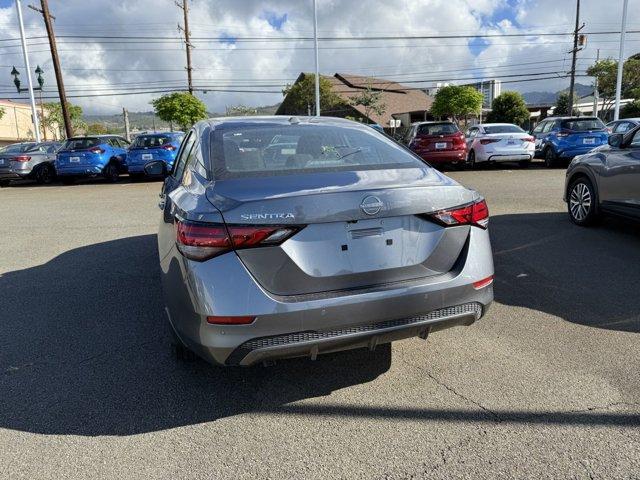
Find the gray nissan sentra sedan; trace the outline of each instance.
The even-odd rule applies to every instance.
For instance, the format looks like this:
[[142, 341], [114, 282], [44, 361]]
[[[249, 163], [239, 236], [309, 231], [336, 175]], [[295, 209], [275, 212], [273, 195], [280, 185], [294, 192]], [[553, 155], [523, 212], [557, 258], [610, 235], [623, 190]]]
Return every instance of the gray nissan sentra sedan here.
[[[418, 157], [383, 134], [355, 122], [333, 118], [273, 117], [220, 118], [199, 122], [184, 138], [172, 172], [165, 178], [159, 205], [163, 212], [158, 241], [166, 313], [174, 331], [179, 357], [195, 354], [213, 363], [224, 365], [249, 365], [281, 358], [306, 356], [315, 359], [318, 354], [362, 347], [373, 349], [378, 345], [413, 336], [425, 338], [430, 332], [458, 325], [470, 325], [484, 315], [493, 298], [493, 263], [488, 230], [488, 208], [483, 198], [435, 170]], [[163, 165], [147, 164], [147, 174], [161, 173]]]

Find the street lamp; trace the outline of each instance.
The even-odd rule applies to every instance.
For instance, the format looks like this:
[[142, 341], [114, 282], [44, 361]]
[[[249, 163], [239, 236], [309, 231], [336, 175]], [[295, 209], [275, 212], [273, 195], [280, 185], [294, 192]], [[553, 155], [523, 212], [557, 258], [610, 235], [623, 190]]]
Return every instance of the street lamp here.
[[[14, 65], [10, 74], [14, 77], [14, 83], [16, 87], [18, 93], [28, 92], [29, 88], [20, 88], [21, 82], [19, 78], [20, 72], [16, 69]], [[33, 87], [33, 90], [37, 90], [42, 91], [44, 83], [44, 78], [42, 77], [43, 71], [39, 65], [38, 65], [35, 71], [37, 75], [37, 80], [40, 87]]]
[[[42, 99], [42, 92], [44, 84], [44, 79], [42, 75], [44, 72], [38, 64], [35, 73], [37, 76], [38, 87], [33, 87], [32, 90], [40, 92], [40, 99], [41, 115], [44, 122], [44, 111]], [[16, 87], [18, 93], [22, 93], [30, 90], [27, 88], [21, 88], [20, 73], [14, 65], [10, 74], [14, 77], [14, 83]], [[44, 139], [46, 142], [46, 129], [43, 125], [42, 130], [43, 128]]]

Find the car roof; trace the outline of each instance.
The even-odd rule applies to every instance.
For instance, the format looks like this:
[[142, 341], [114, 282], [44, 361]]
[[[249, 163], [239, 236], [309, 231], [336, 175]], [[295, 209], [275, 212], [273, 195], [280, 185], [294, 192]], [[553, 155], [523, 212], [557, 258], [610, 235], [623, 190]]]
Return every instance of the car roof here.
[[368, 126], [358, 122], [337, 117], [325, 117], [286, 115], [274, 115], [272, 116], [249, 116], [227, 117], [220, 117], [212, 118], [198, 122], [201, 125], [208, 125], [213, 128], [220, 126], [229, 124], [238, 125], [247, 125], [259, 123], [287, 125], [292, 124], [317, 124], [339, 126], [360, 126], [364, 129]]
[[594, 120], [599, 119], [598, 117], [590, 116], [551, 116], [553, 117], [548, 117], [542, 120], [542, 121], [551, 120]]
[[438, 124], [454, 124], [455, 126], [455, 122], [448, 120], [444, 120], [440, 121], [421, 121], [412, 123], [411, 125], [419, 125]]
[[517, 126], [517, 125], [510, 123], [481, 123], [483, 124], [472, 125], [477, 127], [494, 126]]
[[627, 121], [640, 122], [640, 117], [633, 117], [631, 118], [623, 118], [609, 122], [609, 124], [612, 123], [616, 122]]

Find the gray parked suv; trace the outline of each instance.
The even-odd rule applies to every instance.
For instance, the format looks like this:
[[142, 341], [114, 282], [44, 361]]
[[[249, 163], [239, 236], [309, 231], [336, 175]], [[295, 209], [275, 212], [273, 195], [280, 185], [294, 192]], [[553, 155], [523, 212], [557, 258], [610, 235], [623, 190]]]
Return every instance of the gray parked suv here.
[[[318, 354], [359, 347], [374, 349], [377, 345], [458, 325], [470, 325], [484, 315], [493, 298], [493, 263], [488, 230], [489, 211], [483, 198], [427, 165], [423, 160], [374, 129], [345, 119], [288, 117], [219, 118], [200, 122], [184, 138], [171, 173], [166, 178], [161, 192], [158, 246], [166, 312], [176, 336], [176, 347], [180, 356], [192, 352], [214, 363], [224, 365], [248, 365], [284, 357], [306, 356], [314, 359]], [[164, 173], [163, 162], [150, 162], [145, 169], [148, 175]], [[288, 138], [277, 156], [270, 150], [276, 138]]]
[[46, 142], [36, 143], [31, 142], [9, 145], [0, 151], [0, 182], [5, 184], [14, 179], [32, 178], [41, 184], [47, 184], [52, 182], [55, 178], [55, 172], [54, 163], [56, 156], [56, 152], [62, 144], [58, 142]]
[[607, 145], [599, 147], [587, 154], [575, 158], [569, 166], [566, 173], [565, 192], [564, 199], [568, 206], [568, 212], [571, 220], [578, 225], [585, 226], [594, 223], [601, 214], [612, 214], [640, 220], [640, 125], [624, 134], [610, 134]]

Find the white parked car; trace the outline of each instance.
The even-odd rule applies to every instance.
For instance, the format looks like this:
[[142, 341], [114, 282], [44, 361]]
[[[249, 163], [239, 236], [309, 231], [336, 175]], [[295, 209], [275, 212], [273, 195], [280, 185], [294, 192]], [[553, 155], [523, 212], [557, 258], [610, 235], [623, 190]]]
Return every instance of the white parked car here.
[[520, 166], [527, 167], [534, 157], [535, 149], [535, 140], [531, 135], [516, 125], [501, 123], [488, 123], [475, 125], [469, 128], [466, 133], [467, 151], [467, 163], [473, 168], [479, 164], [490, 162], [519, 162]]

